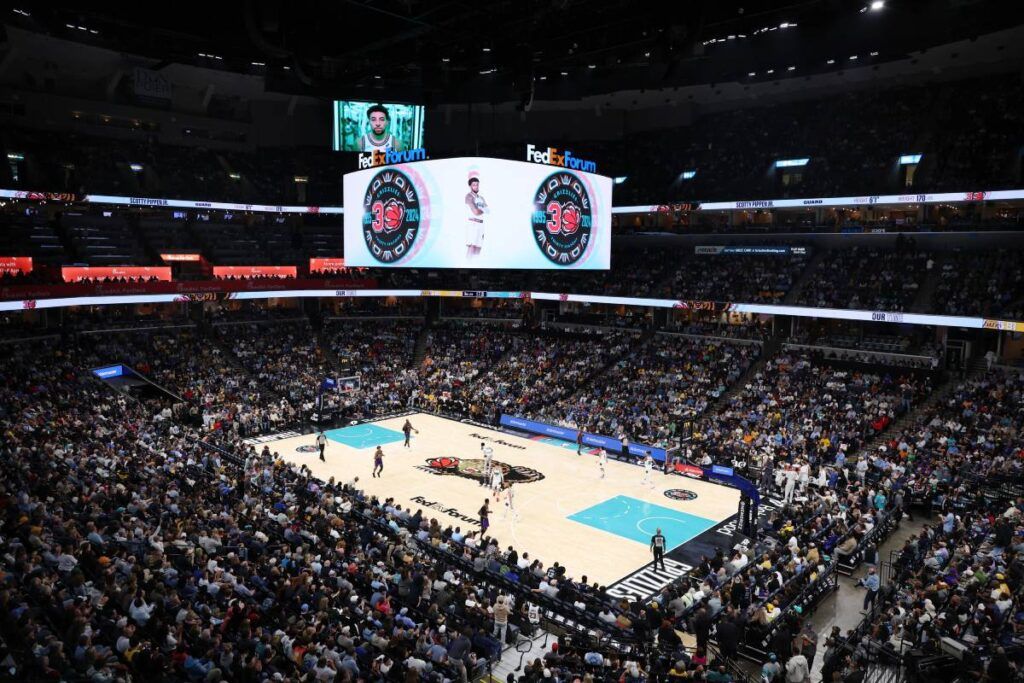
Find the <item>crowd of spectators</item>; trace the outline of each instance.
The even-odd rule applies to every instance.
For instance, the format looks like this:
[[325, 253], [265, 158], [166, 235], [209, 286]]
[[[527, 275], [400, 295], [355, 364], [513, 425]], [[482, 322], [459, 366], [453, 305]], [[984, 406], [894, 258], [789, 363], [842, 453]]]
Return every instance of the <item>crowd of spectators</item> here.
[[544, 408], [540, 414], [560, 424], [583, 427], [588, 431], [602, 434], [621, 435], [651, 445], [675, 445], [685, 435], [686, 425], [693, 422], [745, 372], [759, 353], [759, 346], [696, 339], [661, 334], [617, 361], [595, 382]]
[[[1024, 375], [995, 372], [967, 380], [898, 432], [888, 428], [931, 391], [929, 373], [886, 367], [869, 370], [804, 354], [784, 353], [770, 360], [735, 396], [724, 395], [757, 356], [758, 344], [658, 335], [641, 345], [640, 333], [579, 330], [527, 336], [506, 325], [445, 321], [426, 330], [422, 362], [412, 362], [419, 322], [337, 319], [318, 336], [306, 321], [218, 324], [208, 339], [196, 328], [79, 334], [68, 340], [4, 345], [0, 376], [3, 530], [0, 534], [4, 639], [31, 679], [75, 676], [103, 682], [130, 675], [198, 680], [429, 680], [481, 673], [501, 652], [500, 614], [528, 628], [529, 601], [555, 600], [579, 619], [595, 618], [639, 643], [658, 637], [659, 648], [621, 656], [567, 645], [528, 665], [524, 680], [591, 675], [596, 680], [683, 678], [725, 681], [730, 675], [721, 662], [708, 661], [711, 634], [724, 662], [744, 646], [772, 654], [780, 667], [812, 665], [818, 644], [805, 619], [837, 563], [856, 555], [881, 527], [898, 519], [909, 500], [926, 501], [943, 514], [941, 526], [926, 527], [901, 556], [900, 589], [872, 614], [875, 637], [902, 651], [947, 635], [975, 644], [998, 666], [1018, 621], [1020, 506], [995, 511], [975, 479], [1012, 483], [1022, 476], [1020, 435], [1024, 424]], [[764, 544], [709, 557], [648, 604], [610, 599], [602, 587], [466, 531], [446, 526], [388, 500], [366, 499], [352, 482], [322, 482], [274, 457], [241, 445], [241, 438], [296, 421], [328, 370], [322, 341], [367, 379], [357, 392], [337, 396], [354, 415], [434, 402], [438, 396], [512, 408], [531, 416], [585, 410], [589, 427], [634, 438], [683, 443], [682, 455], [696, 463], [733, 461], [783, 502], [760, 523]], [[88, 369], [117, 358], [164, 385], [179, 398], [127, 400], [88, 379]], [[697, 652], [681, 647], [677, 627], [697, 634]], [[497, 577], [513, 578], [526, 602], [505, 591]], [[867, 454], [863, 445], [876, 434], [885, 439]]]
[[[193, 431], [174, 422], [150, 419], [153, 406], [126, 401], [84, 378], [75, 349], [26, 346], [10, 351], [2, 372], [0, 412], [6, 436], [0, 446], [4, 508], [0, 560], [3, 566], [2, 633], [15, 670], [27, 680], [115, 681], [133, 679], [206, 681], [463, 680], [481, 673], [500, 650], [488, 611], [469, 609], [471, 596], [488, 605], [499, 600], [468, 583], [451, 587], [410, 537], [375, 530], [353, 507], [389, 521], [394, 517], [379, 502], [347, 498], [349, 488], [314, 480], [303, 469], [290, 469], [268, 452], [243, 451], [244, 465], [232, 464], [230, 457], [200, 446]], [[432, 534], [437, 521], [422, 519], [422, 528]]]
[[1008, 317], [1016, 320], [1024, 316], [1024, 250], [1000, 250], [988, 252], [961, 252], [948, 255], [944, 258], [940, 271], [940, 280], [932, 298], [931, 307], [933, 311], [951, 315], [967, 315], [976, 314]]
[[808, 259], [803, 255], [784, 256], [780, 255], [693, 255], [677, 262], [670, 286], [672, 298], [702, 301], [728, 301], [771, 304], [780, 304], [798, 276], [806, 268]]
[[424, 358], [417, 370], [417, 388], [412, 390], [410, 404], [427, 409], [466, 414], [479, 418], [487, 417], [488, 409], [477, 398], [474, 388], [476, 379], [513, 348], [518, 337], [499, 327], [452, 320], [441, 322], [430, 329], [426, 339]]
[[407, 406], [413, 391], [417, 390], [416, 373], [411, 367], [415, 343], [422, 326], [422, 322], [402, 319], [383, 322], [371, 320], [350, 320], [336, 318], [326, 321], [322, 336], [341, 365], [339, 369], [349, 376], [359, 375], [362, 379], [359, 391], [350, 396], [342, 396], [343, 406], [355, 417], [368, 417]]
[[890, 437], [871, 458], [872, 468], [904, 481], [908, 500], [917, 500], [937, 515], [937, 521], [928, 523], [906, 540], [895, 562], [893, 582], [878, 594], [882, 596], [859, 627], [845, 637], [834, 633], [833, 656], [825, 658], [824, 681], [875, 661], [885, 666], [917, 667], [920, 661], [943, 653], [939, 642], [945, 637], [961, 643], [965, 649], [964, 661], [948, 663], [980, 677], [1011, 679], [1020, 671], [1019, 645], [1015, 642], [1021, 626], [1020, 589], [1024, 581], [1024, 499], [1019, 497], [1023, 452], [1019, 437], [1024, 424], [1021, 400], [1024, 395], [1024, 376], [1017, 372], [992, 371], [960, 382], [949, 395], [916, 417], [912, 424]]
[[934, 262], [928, 253], [913, 248], [890, 250], [870, 249], [855, 247], [849, 249], [834, 249], [810, 275], [799, 294], [798, 304], [822, 308], [846, 308], [897, 311], [908, 311]]
[[556, 401], [583, 386], [593, 377], [601, 373], [607, 365], [624, 354], [640, 340], [640, 333], [627, 330], [611, 331], [585, 328], [571, 331], [554, 331], [513, 336], [507, 353], [482, 376], [472, 389], [476, 400], [485, 402], [496, 410], [513, 414], [529, 414], [545, 405]]
[[686, 448], [707, 455], [717, 462], [762, 460], [784, 454], [820, 464], [842, 453], [844, 458], [855, 453], [872, 437], [880, 433], [927, 395], [933, 387], [934, 379], [927, 371], [835, 361], [805, 352], [785, 351], [771, 359], [733, 395], [727, 399], [714, 414], [696, 424], [692, 443]]

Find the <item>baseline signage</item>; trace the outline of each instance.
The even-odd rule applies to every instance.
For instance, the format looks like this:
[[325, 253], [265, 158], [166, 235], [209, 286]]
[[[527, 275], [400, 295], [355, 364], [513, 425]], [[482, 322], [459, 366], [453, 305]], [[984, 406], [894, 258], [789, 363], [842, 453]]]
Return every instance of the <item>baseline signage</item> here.
[[5, 256], [0, 256], [0, 274], [27, 274], [32, 272], [33, 268], [33, 261], [32, 257]]
[[760, 495], [755, 485], [744, 477], [735, 474], [733, 468], [713, 464], [711, 468], [704, 470], [705, 476], [709, 479], [713, 479], [738, 489], [744, 494], [749, 497], [755, 506], [760, 503]]
[[123, 279], [149, 281], [154, 280], [167, 282], [171, 281], [171, 268], [166, 266], [150, 267], [125, 266], [105, 267], [95, 267], [65, 266], [62, 269], [62, 279], [66, 282], [78, 282], [101, 279]]
[[297, 275], [297, 266], [214, 266], [213, 271], [214, 277], [223, 278], [295, 278]]
[[160, 256], [164, 262], [197, 262], [201, 261], [201, 255], [197, 253], [161, 253]]
[[351, 209], [344, 214], [344, 256], [346, 265], [360, 267], [400, 267], [604, 270], [610, 267], [612, 179], [575, 170], [559, 170], [524, 162], [475, 157], [424, 161], [353, 172], [344, 176], [344, 203]]
[[[503, 414], [500, 419], [501, 425], [533, 433], [549, 436], [571, 442], [576, 442], [577, 430]], [[612, 453], [619, 453], [621, 449], [621, 441], [616, 438], [585, 432], [583, 438], [584, 445], [603, 448]], [[649, 452], [654, 460], [664, 462], [666, 458], [666, 452], [664, 448], [639, 444], [629, 443], [628, 448], [630, 456], [644, 457]]]
[[323, 258], [311, 257], [309, 263], [309, 272], [314, 273], [329, 271], [337, 271], [345, 269], [346, 266], [344, 258]]
[[125, 375], [125, 369], [123, 365], [116, 365], [92, 369], [94, 375], [101, 379], [108, 379]]

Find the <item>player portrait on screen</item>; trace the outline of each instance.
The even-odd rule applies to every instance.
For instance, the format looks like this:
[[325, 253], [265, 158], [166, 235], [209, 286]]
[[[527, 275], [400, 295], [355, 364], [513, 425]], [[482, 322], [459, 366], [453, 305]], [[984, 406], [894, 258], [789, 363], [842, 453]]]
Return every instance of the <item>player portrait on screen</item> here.
[[391, 120], [389, 111], [385, 106], [378, 104], [368, 108], [366, 114], [369, 126], [369, 130], [360, 137], [359, 145], [362, 152], [385, 151], [402, 151], [401, 143], [390, 131]]
[[466, 233], [467, 259], [471, 259], [480, 253], [485, 235], [484, 225], [484, 215], [490, 212], [485, 199], [479, 194], [480, 186], [480, 177], [475, 173], [471, 172], [468, 181], [469, 191], [465, 197], [465, 202], [468, 212], [467, 218]]

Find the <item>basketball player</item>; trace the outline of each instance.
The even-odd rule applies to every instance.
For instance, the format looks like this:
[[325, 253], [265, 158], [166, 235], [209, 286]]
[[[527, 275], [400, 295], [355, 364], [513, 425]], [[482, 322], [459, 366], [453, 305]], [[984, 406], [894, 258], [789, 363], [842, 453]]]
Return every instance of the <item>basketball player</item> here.
[[487, 486], [491, 478], [493, 462], [493, 448], [492, 448], [481, 441], [481, 448], [484, 458], [484, 476], [481, 481], [481, 486]]
[[642, 481], [643, 484], [648, 485], [653, 488], [655, 485], [652, 479], [652, 473], [654, 464], [654, 460], [651, 456], [650, 452], [647, 452], [643, 460], [644, 473]]
[[327, 439], [323, 431], [321, 431], [316, 439], [316, 444], [319, 450], [319, 458], [321, 461], [325, 461], [324, 453]]
[[386, 107], [379, 104], [369, 107], [366, 114], [369, 122], [370, 130], [359, 137], [359, 147], [361, 152], [388, 151], [401, 151], [401, 143], [388, 130], [390, 122], [390, 116]]
[[374, 454], [374, 467], [372, 475], [374, 477], [379, 478], [383, 468], [383, 464], [384, 454], [380, 445], [378, 445]]
[[501, 467], [493, 467], [491, 477], [491, 486], [495, 501], [498, 501], [503, 487], [503, 475]]
[[599, 458], [600, 478], [603, 479], [606, 477], [606, 470], [608, 459], [608, 452], [606, 448], [602, 448], [600, 454]]
[[405, 440], [404, 445], [406, 448], [410, 447], [411, 432], [419, 433], [411, 424], [410, 420], [407, 419], [404, 424], [402, 430], [404, 432]]
[[577, 446], [577, 452], [578, 456], [582, 454], [582, 449], [584, 432], [580, 427], [577, 432], [576, 438]]
[[485, 498], [483, 505], [478, 512], [480, 517], [481, 531], [481, 537], [485, 536], [489, 526], [489, 499]]
[[511, 512], [515, 520], [519, 520], [519, 515], [514, 506], [514, 499], [513, 486], [511, 482], [505, 491], [505, 506], [503, 514], [503, 519]]
[[483, 215], [490, 211], [483, 197], [479, 195], [480, 179], [471, 175], [468, 181], [470, 190], [465, 197], [465, 202], [469, 211], [467, 218], [466, 234], [467, 260], [480, 253], [484, 237], [484, 222]]
[[785, 478], [785, 483], [783, 500], [787, 504], [793, 502], [794, 494], [799, 475], [797, 467], [791, 463], [787, 463], [784, 474]]

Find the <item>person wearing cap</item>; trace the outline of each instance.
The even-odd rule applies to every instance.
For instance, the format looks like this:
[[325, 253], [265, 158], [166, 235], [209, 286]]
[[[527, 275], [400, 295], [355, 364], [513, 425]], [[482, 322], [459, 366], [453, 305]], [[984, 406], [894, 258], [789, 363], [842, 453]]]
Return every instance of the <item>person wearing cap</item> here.
[[782, 666], [778, 662], [778, 658], [774, 653], [770, 653], [768, 661], [762, 666], [761, 674], [761, 678], [764, 683], [771, 683], [778, 679], [782, 670]]

